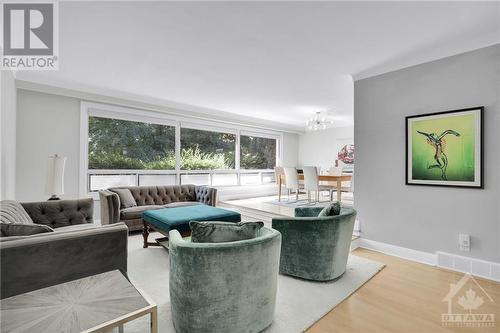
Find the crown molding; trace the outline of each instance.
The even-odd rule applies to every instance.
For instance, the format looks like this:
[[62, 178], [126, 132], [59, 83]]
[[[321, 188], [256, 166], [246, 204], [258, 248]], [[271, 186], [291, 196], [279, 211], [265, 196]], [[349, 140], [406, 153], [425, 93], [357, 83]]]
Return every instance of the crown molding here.
[[500, 38], [496, 35], [491, 36], [485, 36], [484, 40], [478, 41], [465, 48], [461, 47], [450, 46], [440, 49], [438, 48], [422, 50], [419, 52], [415, 52], [410, 54], [398, 56], [386, 62], [361, 71], [352, 75], [354, 81], [357, 81], [381, 75], [434, 61], [478, 50], [484, 48], [496, 45], [500, 45]]

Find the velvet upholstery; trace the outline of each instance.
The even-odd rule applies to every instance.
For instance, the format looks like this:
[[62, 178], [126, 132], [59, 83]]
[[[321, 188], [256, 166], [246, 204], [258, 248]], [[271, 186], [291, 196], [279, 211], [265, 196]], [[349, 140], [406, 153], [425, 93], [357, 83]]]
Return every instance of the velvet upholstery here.
[[264, 226], [264, 222], [242, 222], [236, 223], [213, 221], [206, 221], [202, 222], [192, 221], [189, 224], [191, 231], [191, 242], [206, 243], [232, 242], [247, 239], [251, 239], [257, 237], [259, 230]]
[[341, 206], [340, 202], [334, 202], [336, 203], [332, 203], [322, 209], [318, 215], [318, 217], [330, 216], [339, 215], [341, 210]]
[[164, 208], [164, 206], [156, 205], [146, 205], [144, 206], [138, 206], [126, 208], [120, 210], [120, 220], [127, 220], [142, 219], [143, 215], [144, 212], [148, 210], [153, 210], [160, 209]]
[[[211, 187], [190, 185], [170, 185], [166, 186], [134, 186], [111, 188], [107, 190], [99, 192], [101, 207], [101, 224], [108, 224], [122, 222], [126, 223], [130, 231], [143, 229], [142, 212], [153, 209], [141, 209], [141, 207], [148, 206], [158, 206], [158, 208], [165, 208], [174, 207], [191, 203], [194, 204], [203, 204], [215, 206], [217, 201], [217, 190]], [[123, 214], [124, 209], [131, 209], [123, 206], [116, 190], [129, 189], [136, 203], [137, 207], [130, 207], [135, 209], [127, 211]]]
[[325, 208], [323, 207], [296, 207], [294, 210], [294, 215], [296, 218], [299, 217], [318, 217], [319, 213]]
[[192, 201], [186, 202], [174, 202], [164, 205], [155, 205], [137, 206], [126, 208], [120, 210], [120, 219], [127, 221], [137, 219], [142, 219], [144, 212], [148, 210], [155, 210], [165, 208], [172, 208], [192, 206], [198, 205], [202, 205], [201, 203]]
[[170, 274], [170, 296], [173, 324], [178, 333], [216, 332], [220, 333], [249, 332], [260, 332], [272, 323], [276, 301], [277, 283], [281, 237], [280, 233], [275, 230], [263, 227], [256, 238], [233, 242], [217, 243], [194, 243], [184, 240], [176, 229], [169, 232]]
[[199, 205], [203, 205], [203, 203], [195, 201], [187, 201], [183, 202], [179, 201], [181, 202], [173, 202], [163, 205], [164, 208], [173, 208], [182, 207]]
[[40, 224], [31, 223], [33, 224], [15, 223], [11, 223], [7, 224], [2, 222], [0, 226], [1, 228], [1, 237], [18, 236], [25, 236], [48, 232], [52, 232], [55, 230], [46, 225]]
[[4, 298], [65, 282], [108, 271], [118, 269], [126, 274], [127, 268], [127, 243], [128, 229], [123, 223], [106, 226], [91, 227], [77, 231], [70, 231], [54, 232], [17, 238], [13, 237], [4, 237], [0, 243], [0, 262], [1, 298]]
[[137, 206], [137, 204], [129, 189], [124, 188], [126, 189], [117, 189], [113, 190], [118, 194], [122, 208], [126, 208], [133, 207]]
[[63, 200], [25, 203], [21, 203], [28, 215], [35, 225], [55, 228], [51, 232], [22, 236], [0, 237], [0, 296], [4, 298], [88, 276], [117, 269], [126, 274], [127, 270], [127, 245], [128, 229], [123, 223], [106, 226], [99, 226], [93, 223], [93, 199], [79, 199], [77, 200]]
[[107, 190], [99, 191], [100, 203], [101, 225], [117, 223], [120, 221], [120, 205], [121, 205], [119, 197], [117, 193]]
[[241, 222], [241, 217], [240, 213], [233, 211], [202, 204], [188, 207], [180, 207], [168, 208], [157, 210], [146, 210], [143, 215], [143, 220], [147, 222], [156, 229], [168, 232], [173, 229], [182, 230], [189, 230], [189, 222], [194, 221], [210, 221], [233, 222]]
[[345, 272], [347, 261], [350, 251], [350, 247], [356, 214], [355, 209], [343, 207], [339, 215], [322, 217], [317, 216], [323, 207], [313, 208], [295, 208], [295, 218], [272, 218], [272, 227], [282, 233], [282, 242], [280, 264], [280, 273], [315, 281], [328, 281], [338, 278]]
[[86, 223], [93, 223], [93, 198], [84, 198], [86, 199], [70, 200], [57, 200], [38, 202], [34, 202], [20, 203], [35, 223], [47, 225], [53, 228]]

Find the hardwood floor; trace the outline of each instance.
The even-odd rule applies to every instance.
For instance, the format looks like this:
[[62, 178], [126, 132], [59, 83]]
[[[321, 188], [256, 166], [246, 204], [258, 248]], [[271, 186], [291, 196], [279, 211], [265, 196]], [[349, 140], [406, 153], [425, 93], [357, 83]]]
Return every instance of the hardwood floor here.
[[[370, 333], [375, 332], [402, 332], [406, 333], [439, 332], [480, 332], [487, 333], [500, 332], [500, 283], [477, 278], [476, 280], [484, 290], [493, 299], [491, 303], [485, 294], [480, 295], [484, 302], [474, 313], [489, 313], [494, 314], [496, 320], [495, 327], [470, 328], [462, 327], [444, 327], [441, 322], [441, 314], [447, 312], [447, 303], [442, 301], [449, 291], [450, 283], [456, 283], [462, 278], [463, 274], [409, 261], [395, 257], [363, 249], [357, 248], [353, 254], [384, 263], [386, 267], [356, 292], [331, 311], [309, 329], [307, 333], [354, 332]], [[454, 313], [463, 313], [464, 309], [457, 304]], [[480, 291], [473, 287], [479, 296]], [[465, 294], [464, 290], [459, 295]]]

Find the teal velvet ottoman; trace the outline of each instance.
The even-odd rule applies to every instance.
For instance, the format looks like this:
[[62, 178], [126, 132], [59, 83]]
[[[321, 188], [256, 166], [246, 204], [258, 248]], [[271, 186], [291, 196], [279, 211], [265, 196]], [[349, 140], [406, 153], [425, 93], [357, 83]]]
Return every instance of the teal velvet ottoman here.
[[148, 237], [151, 230], [152, 229], [161, 233], [167, 238], [161, 240], [167, 240], [169, 231], [174, 229], [179, 231], [181, 235], [186, 236], [190, 235], [189, 221], [213, 221], [234, 222], [236, 223], [241, 221], [241, 215], [236, 212], [220, 208], [207, 205], [194, 205], [190, 206], [152, 210], [148, 210], [143, 213], [143, 233], [144, 243], [143, 247], [146, 248], [150, 245], [159, 245], [155, 243], [148, 242]]

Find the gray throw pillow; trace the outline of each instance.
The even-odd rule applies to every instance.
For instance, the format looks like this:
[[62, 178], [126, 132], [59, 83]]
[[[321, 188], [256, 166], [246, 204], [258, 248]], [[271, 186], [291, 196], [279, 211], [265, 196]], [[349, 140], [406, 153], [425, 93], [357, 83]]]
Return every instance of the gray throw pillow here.
[[52, 228], [46, 225], [38, 224], [33, 224], [11, 223], [8, 224], [4, 223], [0, 223], [1, 231], [1, 236], [27, 236], [42, 233], [51, 232], [55, 231]]
[[113, 189], [114, 192], [118, 194], [119, 198], [120, 198], [121, 208], [128, 208], [137, 206], [137, 204], [130, 190], [128, 189]]
[[241, 222], [237, 223], [225, 222], [218, 222], [210, 221], [204, 222], [190, 221], [190, 227], [192, 232], [191, 237], [191, 242], [198, 243], [211, 243], [230, 242], [254, 238], [258, 236], [259, 230], [264, 226], [264, 222]]
[[336, 202], [329, 205], [322, 209], [318, 215], [318, 217], [332, 216], [339, 215], [341, 210], [341, 206], [340, 202]]

